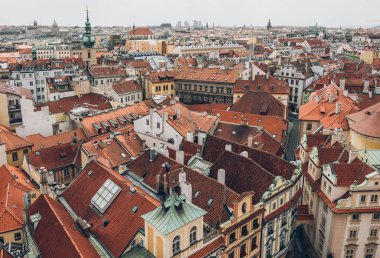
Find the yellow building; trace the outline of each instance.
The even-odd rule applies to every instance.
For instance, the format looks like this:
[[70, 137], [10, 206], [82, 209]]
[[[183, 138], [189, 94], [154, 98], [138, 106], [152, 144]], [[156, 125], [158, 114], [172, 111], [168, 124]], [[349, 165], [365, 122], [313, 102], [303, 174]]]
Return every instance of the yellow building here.
[[174, 82], [175, 72], [173, 71], [156, 71], [158, 72], [153, 72], [147, 73], [144, 77], [143, 85], [144, 87], [144, 93], [145, 99], [152, 98], [153, 95], [164, 95], [174, 97], [175, 95], [175, 89]]
[[153, 32], [148, 28], [143, 27], [141, 28], [137, 28], [133, 27], [133, 28], [128, 34], [128, 36], [126, 42], [126, 48], [128, 51], [135, 52], [142, 52], [153, 51], [157, 52], [162, 55], [167, 53], [166, 45], [166, 41], [162, 40], [156, 40]]
[[362, 150], [371, 149], [380, 149], [380, 132], [379, 128], [380, 114], [380, 102], [357, 113], [351, 114], [346, 117], [348, 121], [350, 130], [349, 133], [349, 141], [354, 149]]
[[[6, 148], [0, 148], [6, 152], [4, 153], [0, 153], [0, 157], [6, 155], [6, 163], [13, 166], [17, 167], [21, 167], [25, 155], [31, 151], [33, 144], [21, 137], [20, 137], [13, 133], [7, 130], [5, 127], [1, 126], [0, 129], [0, 145], [4, 145]], [[5, 160], [1, 158], [0, 160]]]

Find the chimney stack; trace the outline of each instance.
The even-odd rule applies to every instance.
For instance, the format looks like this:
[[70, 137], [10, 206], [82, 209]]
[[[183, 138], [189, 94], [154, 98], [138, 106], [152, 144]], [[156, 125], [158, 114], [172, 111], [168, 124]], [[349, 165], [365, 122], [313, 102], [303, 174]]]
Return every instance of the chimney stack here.
[[339, 102], [336, 103], [336, 108], [335, 113], [338, 114], [341, 112], [341, 103]]
[[192, 186], [189, 182], [185, 182], [181, 184], [181, 195], [184, 195], [186, 198], [186, 202], [191, 203], [192, 201]]
[[247, 143], [248, 147], [252, 147], [253, 145], [253, 137], [254, 136], [250, 135], [248, 137], [248, 145]]
[[345, 84], [346, 80], [344, 79], [340, 79], [340, 85], [339, 85], [342, 90], [344, 91], [345, 89]]
[[157, 155], [157, 154], [154, 148], [153, 148], [149, 150], [149, 160], [150, 162], [154, 161]]
[[369, 91], [368, 93], [369, 95], [369, 99], [372, 99], [373, 97], [373, 91]]
[[364, 93], [368, 93], [369, 91], [369, 80], [368, 79], [364, 80], [363, 94]]
[[225, 170], [223, 169], [218, 169], [217, 176], [217, 181], [222, 184], [225, 184]]
[[226, 144], [225, 146], [225, 150], [232, 152], [232, 145], [230, 144]]
[[187, 138], [186, 136], [187, 141], [192, 142], [193, 144], [194, 140], [194, 137], [193, 132], [188, 131], [187, 134]]

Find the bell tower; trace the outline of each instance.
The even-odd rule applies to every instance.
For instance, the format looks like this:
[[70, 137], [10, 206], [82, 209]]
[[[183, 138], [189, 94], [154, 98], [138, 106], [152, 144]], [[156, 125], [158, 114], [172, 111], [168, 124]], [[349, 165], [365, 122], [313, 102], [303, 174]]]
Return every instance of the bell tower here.
[[92, 34], [91, 30], [91, 24], [89, 18], [88, 9], [86, 9], [86, 16], [87, 14], [85, 25], [85, 33], [83, 34], [82, 41], [82, 58], [83, 60], [87, 65], [88, 68], [90, 65], [96, 65], [97, 61], [96, 58], [96, 51], [94, 48], [95, 42], [95, 38]]

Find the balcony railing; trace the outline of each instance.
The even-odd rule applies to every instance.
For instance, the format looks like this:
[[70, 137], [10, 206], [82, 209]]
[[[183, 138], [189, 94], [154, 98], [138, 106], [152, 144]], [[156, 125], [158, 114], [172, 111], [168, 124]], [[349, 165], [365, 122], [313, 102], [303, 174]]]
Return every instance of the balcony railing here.
[[9, 122], [11, 124], [22, 123], [22, 118], [13, 118], [15, 119], [10, 119]]

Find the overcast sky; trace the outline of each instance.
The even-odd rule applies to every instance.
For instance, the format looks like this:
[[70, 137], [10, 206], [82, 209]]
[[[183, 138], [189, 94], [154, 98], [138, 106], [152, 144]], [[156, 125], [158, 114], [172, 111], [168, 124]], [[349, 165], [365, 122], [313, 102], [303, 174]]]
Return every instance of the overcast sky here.
[[[380, 0], [242, 0], [106, 0], [87, 0], [91, 21], [93, 25], [107, 26], [111, 25], [131, 26], [134, 22], [136, 26], [157, 25], [165, 22], [169, 22], [175, 25], [177, 21], [189, 21], [191, 25], [194, 19], [217, 25], [239, 26], [244, 25], [264, 26], [270, 17], [273, 26], [280, 25], [314, 25], [317, 21], [320, 26], [359, 26], [370, 27], [380, 25]], [[35, 18], [39, 24], [52, 25], [54, 18], [60, 26], [84, 26], [85, 16], [86, 0], [1, 0], [0, 17], [0, 25], [25, 25], [32, 24]]]

